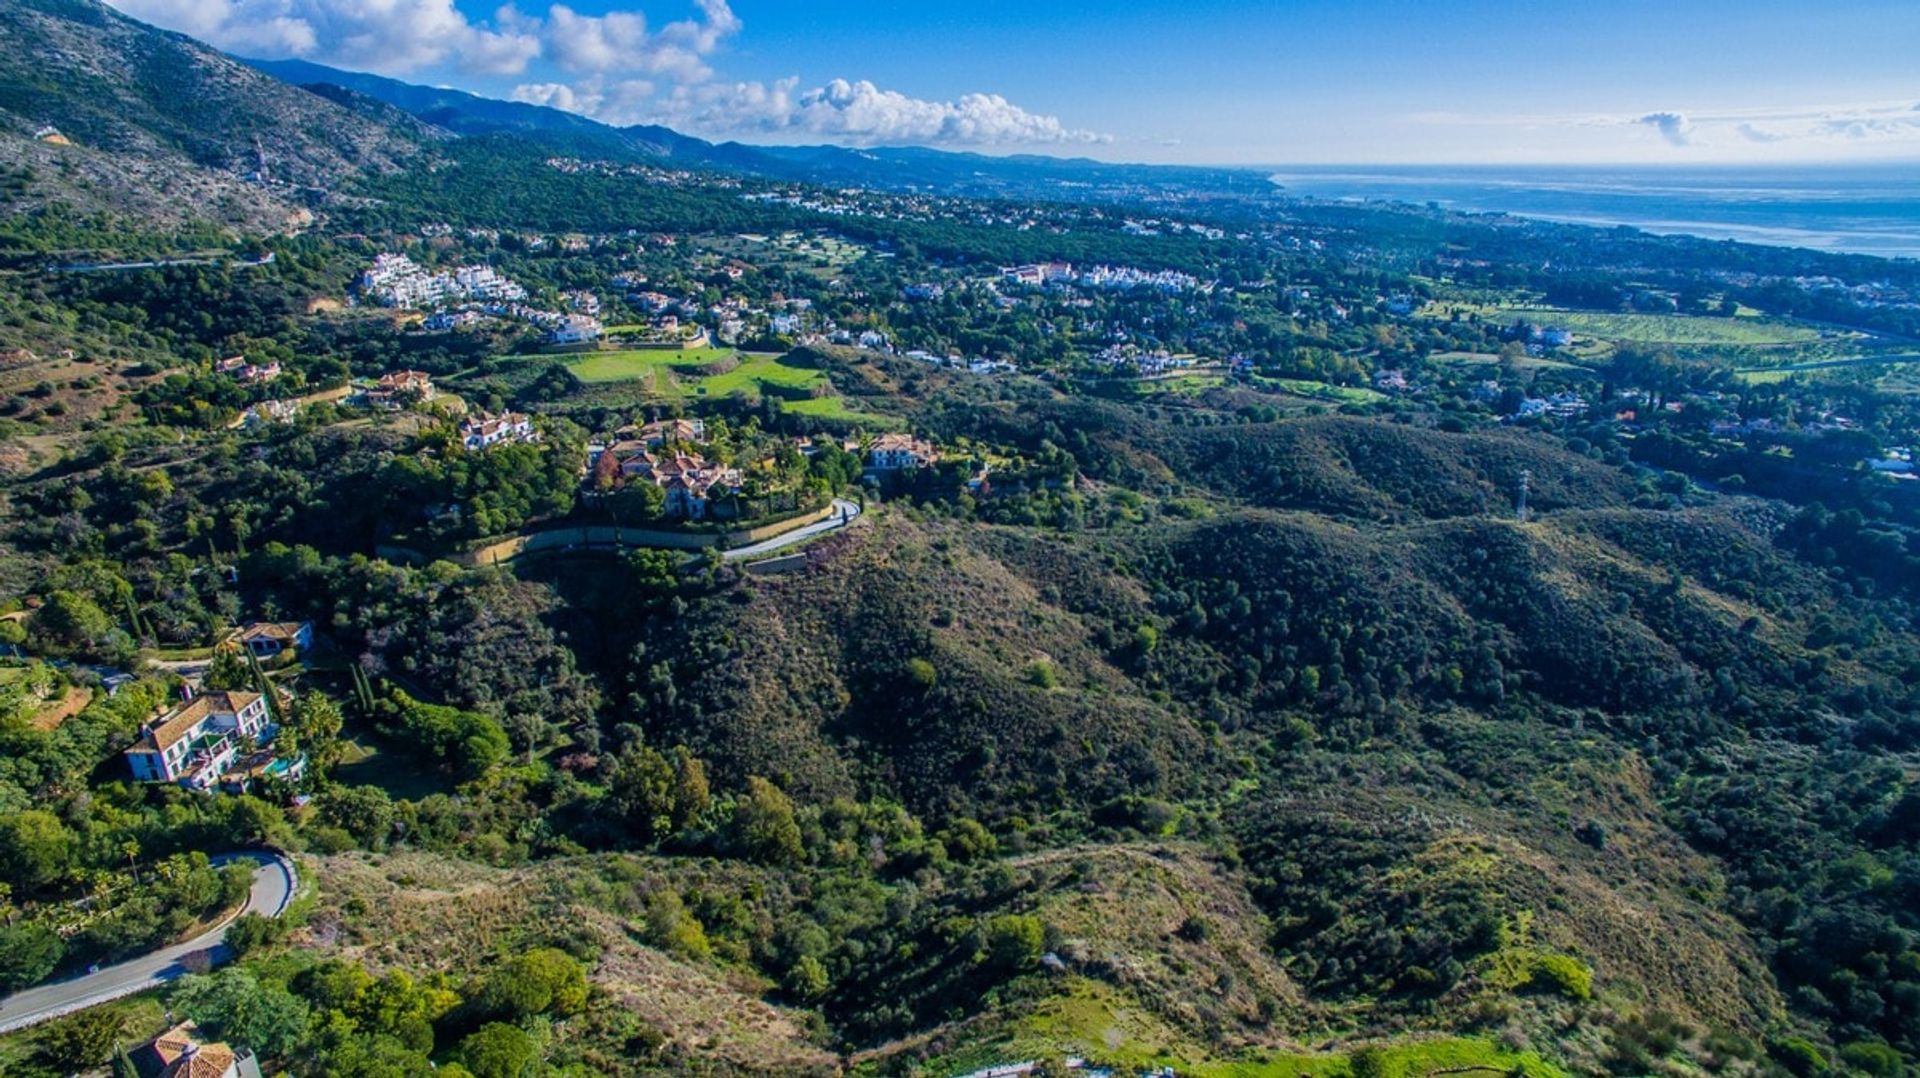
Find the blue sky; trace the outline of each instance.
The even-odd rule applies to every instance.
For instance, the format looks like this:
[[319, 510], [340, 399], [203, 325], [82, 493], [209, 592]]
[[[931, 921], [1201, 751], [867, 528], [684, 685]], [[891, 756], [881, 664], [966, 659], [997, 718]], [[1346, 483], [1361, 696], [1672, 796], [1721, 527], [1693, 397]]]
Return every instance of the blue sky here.
[[932, 145], [997, 152], [1077, 153], [1112, 159], [1220, 163], [1574, 162], [1761, 162], [1920, 159], [1920, 2], [1912, 0], [1576, 2], [1320, 0], [1137, 2], [975, 0], [965, 5], [844, 0], [586, 0], [501, 7], [493, 0], [116, 0], [121, 9], [248, 56], [290, 56], [562, 107], [617, 123], [660, 122], [700, 135], [749, 141]]

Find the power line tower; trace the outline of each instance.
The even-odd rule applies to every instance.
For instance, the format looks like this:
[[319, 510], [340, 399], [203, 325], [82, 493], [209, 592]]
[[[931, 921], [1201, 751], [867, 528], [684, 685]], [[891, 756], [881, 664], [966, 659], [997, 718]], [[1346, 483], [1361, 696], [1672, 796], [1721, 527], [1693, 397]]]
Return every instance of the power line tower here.
[[1525, 522], [1530, 519], [1529, 497], [1531, 476], [1531, 469], [1523, 469], [1519, 479], [1516, 503], [1516, 516], [1519, 521]]
[[258, 183], [265, 185], [270, 184], [270, 175], [267, 156], [261, 139], [257, 134], [253, 139], [256, 152], [256, 165], [255, 178]]

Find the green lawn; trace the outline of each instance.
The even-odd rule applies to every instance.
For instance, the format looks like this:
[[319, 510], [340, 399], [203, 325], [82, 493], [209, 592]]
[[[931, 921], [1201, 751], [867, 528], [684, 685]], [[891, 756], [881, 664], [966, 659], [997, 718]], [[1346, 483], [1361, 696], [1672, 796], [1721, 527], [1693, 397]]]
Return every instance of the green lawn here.
[[725, 396], [741, 390], [757, 395], [766, 385], [792, 389], [808, 388], [826, 382], [826, 374], [819, 369], [789, 365], [783, 356], [753, 355], [733, 370], [709, 377], [696, 379], [680, 379], [685, 384], [690, 385], [695, 394], [707, 396]]
[[[621, 350], [572, 354], [558, 357], [584, 384], [613, 385], [652, 376], [643, 396], [665, 400], [716, 399], [742, 393], [755, 399], [771, 389], [780, 390], [786, 410], [813, 417], [855, 421], [873, 417], [849, 409], [843, 401], [833, 396], [792, 399], [828, 384], [825, 371], [790, 362], [786, 356], [772, 353], [745, 353], [726, 348], [705, 348], [687, 351]], [[741, 361], [733, 369], [710, 375], [699, 374], [699, 369], [736, 357]]]
[[829, 419], [879, 425], [892, 425], [898, 422], [896, 417], [866, 412], [852, 411], [841, 398], [829, 396], [782, 402], [783, 411], [812, 418]]
[[1493, 305], [1454, 301], [1435, 301], [1419, 311], [1420, 317], [1443, 320], [1454, 310], [1479, 316], [1482, 321], [1503, 324], [1522, 321], [1565, 328], [1580, 336], [1627, 344], [1684, 346], [1772, 346], [1806, 344], [1822, 340], [1822, 334], [1815, 328], [1757, 315], [1747, 310], [1736, 316], [1630, 313], [1574, 310], [1517, 303]]
[[1813, 328], [1759, 318], [1577, 311], [1534, 307], [1505, 307], [1493, 313], [1502, 322], [1521, 320], [1563, 327], [1576, 334], [1635, 344], [1702, 345], [1776, 345], [1809, 343], [1820, 339], [1820, 333]]
[[732, 348], [707, 347], [690, 350], [656, 350], [634, 349], [564, 354], [558, 357], [583, 383], [594, 384], [635, 380], [654, 372], [670, 373], [674, 371], [689, 370], [715, 363], [737, 354]]
[[378, 786], [394, 799], [419, 800], [436, 793], [450, 793], [454, 784], [446, 775], [412, 757], [401, 747], [373, 730], [356, 731], [346, 742], [342, 762], [334, 768], [331, 777], [342, 784]]
[[1322, 381], [1302, 379], [1257, 377], [1254, 382], [1257, 388], [1278, 390], [1307, 398], [1341, 404], [1365, 404], [1385, 400], [1386, 395], [1368, 388], [1337, 386]]

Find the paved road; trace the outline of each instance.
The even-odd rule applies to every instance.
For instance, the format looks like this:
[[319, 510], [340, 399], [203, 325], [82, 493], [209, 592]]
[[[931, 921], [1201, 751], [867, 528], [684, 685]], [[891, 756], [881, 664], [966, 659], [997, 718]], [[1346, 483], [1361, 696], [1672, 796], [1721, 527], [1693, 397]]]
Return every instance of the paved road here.
[[755, 557], [776, 551], [821, 534], [849, 526], [862, 512], [860, 505], [845, 499], [835, 499], [832, 505], [834, 513], [825, 519], [749, 546], [726, 550], [721, 554], [725, 560], [733, 561]]
[[[157, 986], [185, 975], [193, 965], [201, 968], [228, 960], [232, 954], [224, 944], [227, 922], [198, 937], [93, 973], [30, 989], [0, 1001], [0, 1033], [12, 1031]], [[239, 913], [254, 912], [275, 918], [284, 912], [292, 897], [297, 878], [291, 861], [278, 854], [259, 852], [220, 855], [211, 859], [216, 866], [243, 860], [257, 865], [249, 898]]]

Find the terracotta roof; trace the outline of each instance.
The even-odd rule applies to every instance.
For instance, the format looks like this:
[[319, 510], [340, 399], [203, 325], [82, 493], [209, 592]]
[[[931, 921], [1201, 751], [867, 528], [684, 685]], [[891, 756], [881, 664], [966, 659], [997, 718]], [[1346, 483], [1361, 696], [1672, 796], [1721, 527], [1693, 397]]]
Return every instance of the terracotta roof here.
[[235, 714], [261, 699], [261, 694], [241, 691], [206, 692], [163, 716], [158, 723], [148, 729], [145, 738], [153, 751], [163, 751], [189, 735], [193, 729], [213, 714]]
[[305, 627], [305, 623], [299, 622], [267, 623], [261, 622], [248, 624], [238, 635], [239, 640], [265, 639], [283, 642], [291, 642]]
[[159, 1078], [223, 1078], [234, 1068], [237, 1057], [233, 1050], [224, 1043], [202, 1043], [198, 1042], [199, 1029], [193, 1022], [186, 1022], [163, 1034], [153, 1042], [153, 1050], [163, 1064]]

